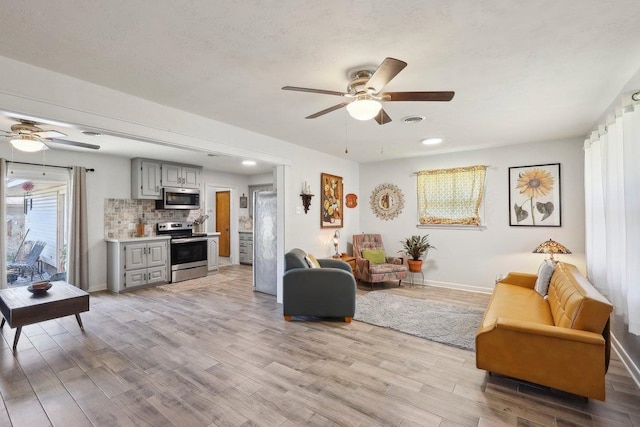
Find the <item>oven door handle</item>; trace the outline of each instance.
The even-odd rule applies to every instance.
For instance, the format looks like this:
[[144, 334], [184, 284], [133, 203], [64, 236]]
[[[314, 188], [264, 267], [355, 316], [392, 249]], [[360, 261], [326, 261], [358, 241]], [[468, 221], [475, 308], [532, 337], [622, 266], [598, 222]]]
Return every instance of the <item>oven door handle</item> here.
[[204, 241], [205, 243], [208, 239], [205, 237], [196, 237], [192, 238], [184, 238], [172, 239], [171, 241], [172, 245], [174, 243], [180, 244], [181, 243], [186, 243], [199, 242]]

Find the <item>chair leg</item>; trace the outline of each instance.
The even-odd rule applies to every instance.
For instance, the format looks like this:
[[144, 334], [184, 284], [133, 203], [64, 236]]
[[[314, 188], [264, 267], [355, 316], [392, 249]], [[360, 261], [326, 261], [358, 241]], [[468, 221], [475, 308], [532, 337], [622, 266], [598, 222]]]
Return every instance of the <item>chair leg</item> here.
[[400, 278], [398, 285], [399, 288], [401, 285], [401, 280]]
[[344, 322], [347, 323], [351, 323], [352, 319], [352, 317], [345, 316], [344, 318]]
[[284, 320], [288, 322], [290, 322], [292, 318], [292, 316], [288, 315], [284, 315]]

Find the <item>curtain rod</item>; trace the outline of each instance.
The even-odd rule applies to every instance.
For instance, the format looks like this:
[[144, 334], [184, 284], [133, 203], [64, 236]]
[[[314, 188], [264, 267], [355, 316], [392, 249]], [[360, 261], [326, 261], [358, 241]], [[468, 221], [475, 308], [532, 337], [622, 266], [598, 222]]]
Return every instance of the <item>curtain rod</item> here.
[[[471, 168], [479, 166], [485, 167], [487, 169], [491, 167], [491, 165], [476, 165], [474, 166], [459, 167], [451, 168], [447, 168], [435, 169], [438, 170], [443, 170], [458, 169], [462, 169]], [[414, 172], [410, 174], [410, 176], [414, 176], [419, 175], [421, 171], [417, 171], [419, 172]]]
[[[62, 166], [46, 164], [36, 163], [13, 161], [7, 160], [7, 163], [20, 164], [26, 165], [41, 166], [59, 168], [72, 170], [74, 168], [71, 166]], [[86, 171], [89, 172], [93, 172], [96, 170], [92, 168], [87, 168]]]

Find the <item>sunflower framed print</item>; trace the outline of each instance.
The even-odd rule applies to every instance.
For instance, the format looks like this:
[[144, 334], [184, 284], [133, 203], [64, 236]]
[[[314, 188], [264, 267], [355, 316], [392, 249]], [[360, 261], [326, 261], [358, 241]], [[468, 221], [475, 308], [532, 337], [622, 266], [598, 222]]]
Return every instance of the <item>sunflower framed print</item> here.
[[540, 165], [509, 167], [509, 200], [510, 226], [528, 226], [561, 227], [561, 220], [560, 163]]
[[343, 181], [342, 177], [321, 173], [321, 221], [321, 228], [341, 228], [344, 226], [343, 217]]

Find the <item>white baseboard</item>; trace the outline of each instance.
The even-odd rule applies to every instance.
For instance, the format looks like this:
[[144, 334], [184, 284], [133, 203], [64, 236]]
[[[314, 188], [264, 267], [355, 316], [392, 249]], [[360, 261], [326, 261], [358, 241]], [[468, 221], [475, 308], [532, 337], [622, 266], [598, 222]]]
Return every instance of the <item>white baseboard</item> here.
[[[438, 287], [447, 288], [479, 293], [490, 294], [492, 293], [493, 289], [489, 289], [484, 287], [468, 285], [453, 283], [449, 282], [429, 281], [424, 281], [420, 280], [416, 281], [414, 280], [414, 285], [424, 285]], [[410, 280], [405, 279], [404, 284]]]
[[105, 284], [101, 284], [103, 285], [98, 285], [91, 287], [86, 291], [90, 293], [94, 292], [103, 291], [107, 290], [107, 285]]
[[622, 346], [613, 333], [611, 333], [611, 339], [612, 347], [624, 365], [637, 386], [640, 388], [640, 371], [639, 367], [635, 364], [631, 358]]

